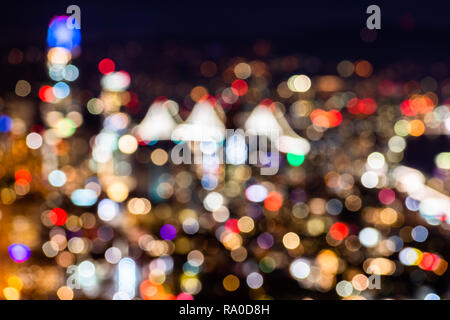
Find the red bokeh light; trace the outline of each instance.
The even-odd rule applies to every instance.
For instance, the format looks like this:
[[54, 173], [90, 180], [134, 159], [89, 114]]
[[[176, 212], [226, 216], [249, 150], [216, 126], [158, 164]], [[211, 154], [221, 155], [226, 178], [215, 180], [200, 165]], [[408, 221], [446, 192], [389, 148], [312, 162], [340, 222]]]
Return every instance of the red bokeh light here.
[[103, 74], [107, 74], [113, 72], [115, 69], [115, 65], [114, 61], [108, 58], [105, 58], [100, 61], [98, 65], [99, 71]]
[[336, 240], [341, 240], [345, 239], [348, 235], [349, 233], [349, 229], [346, 224], [345, 224], [341, 222], [335, 222], [331, 227], [329, 231], [331, 236]]
[[365, 98], [360, 101], [360, 106], [359, 108], [361, 113], [368, 115], [369, 115], [375, 112], [377, 107], [375, 100], [374, 100], [370, 98]]
[[49, 217], [51, 221], [54, 225], [61, 226], [65, 224], [67, 220], [67, 215], [66, 211], [60, 208], [55, 208], [51, 210], [49, 214]]
[[407, 99], [408, 100], [403, 101], [400, 106], [400, 109], [403, 114], [407, 116], [412, 116], [416, 115], [416, 113], [413, 109], [411, 105], [411, 100]]
[[226, 222], [225, 226], [228, 231], [235, 233], [239, 233], [240, 231], [239, 227], [238, 226], [238, 220], [236, 219], [230, 219]]
[[211, 106], [216, 107], [217, 99], [213, 96], [209, 94], [204, 95], [201, 99], [200, 97], [199, 102], [208, 102]]
[[31, 174], [28, 170], [24, 169], [21, 169], [15, 172], [15, 182], [17, 185], [21, 185], [24, 186], [29, 184], [31, 180]]
[[377, 107], [375, 100], [371, 98], [357, 99], [359, 98], [351, 98], [347, 103], [347, 109], [350, 113], [355, 114], [361, 114], [368, 115], [372, 114], [376, 111]]
[[169, 100], [167, 97], [163, 96], [159, 96], [157, 97], [156, 97], [153, 103], [163, 103]]
[[176, 300], [194, 300], [194, 297], [190, 294], [183, 292], [181, 293], [176, 296]]
[[123, 102], [126, 102], [125, 106], [128, 112], [132, 114], [136, 114], [140, 109], [140, 102], [138, 97], [136, 93], [130, 91], [128, 94], [127, 100]]
[[233, 93], [237, 94], [238, 96], [242, 96], [246, 94], [248, 90], [248, 86], [246, 82], [245, 81], [241, 79], [238, 79], [234, 81], [231, 86]]
[[396, 197], [395, 193], [396, 192], [391, 189], [385, 188], [387, 189], [383, 189], [379, 192], [378, 197], [380, 201], [381, 202], [386, 205], [388, 205], [394, 202]]
[[428, 252], [424, 252], [421, 260], [419, 264], [419, 267], [424, 270], [428, 271], [435, 270], [439, 267], [440, 261], [440, 257], [434, 254]]
[[51, 102], [55, 100], [55, 96], [54, 94], [53, 87], [46, 85], [42, 87], [41, 87], [39, 91], [39, 98], [44, 102]]
[[378, 89], [381, 94], [385, 96], [392, 96], [398, 94], [399, 90], [399, 86], [391, 80], [386, 79], [382, 81], [379, 86]]
[[268, 108], [273, 111], [275, 110], [275, 106], [274, 102], [270, 99], [267, 98], [267, 99], [262, 100], [259, 104], [259, 106], [267, 107]]

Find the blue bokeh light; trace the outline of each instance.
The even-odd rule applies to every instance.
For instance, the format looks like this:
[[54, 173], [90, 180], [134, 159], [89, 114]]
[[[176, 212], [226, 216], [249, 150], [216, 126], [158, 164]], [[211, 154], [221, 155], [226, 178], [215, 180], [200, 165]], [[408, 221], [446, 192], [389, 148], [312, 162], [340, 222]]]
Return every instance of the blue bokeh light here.
[[31, 252], [30, 248], [25, 245], [15, 243], [17, 244], [13, 244], [8, 247], [8, 252], [12, 260], [13, 260], [18, 263], [21, 263], [25, 261], [30, 257], [31, 253]]
[[80, 46], [81, 42], [81, 33], [80, 29], [72, 28], [68, 28], [67, 23], [68, 16], [57, 16], [51, 20], [48, 30], [47, 37], [47, 45], [50, 47], [62, 47], [67, 49], [71, 51], [76, 48]]
[[12, 119], [8, 116], [7, 115], [4, 115], [0, 116], [0, 132], [4, 132], [5, 133], [11, 131], [13, 123]]

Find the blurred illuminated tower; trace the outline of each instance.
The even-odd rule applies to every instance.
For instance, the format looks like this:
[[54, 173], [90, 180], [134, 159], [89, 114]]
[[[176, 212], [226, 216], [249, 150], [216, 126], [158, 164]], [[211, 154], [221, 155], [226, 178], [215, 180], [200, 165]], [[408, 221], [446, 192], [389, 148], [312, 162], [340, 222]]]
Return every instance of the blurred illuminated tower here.
[[270, 138], [274, 135], [277, 139], [274, 143], [279, 152], [285, 153], [289, 153], [296, 156], [306, 156], [310, 149], [309, 141], [297, 135], [287, 122], [282, 113], [273, 101], [266, 99], [261, 102], [251, 113], [245, 123], [245, 129], [258, 136], [263, 136]]
[[224, 177], [224, 167], [223, 162], [225, 134], [225, 115], [220, 105], [213, 96], [205, 96], [199, 100], [185, 121], [177, 126], [173, 132], [171, 139], [180, 143], [172, 151], [172, 160], [178, 164], [184, 163], [189, 165], [201, 182], [201, 188], [207, 191], [212, 191], [218, 187]]
[[135, 152], [138, 146], [135, 138], [127, 133], [131, 120], [128, 115], [120, 110], [124, 100], [128, 94], [127, 89], [130, 83], [130, 77], [127, 72], [101, 69], [107, 59], [100, 61], [100, 69], [103, 74], [101, 81], [102, 90], [99, 99], [93, 99], [87, 104], [97, 104], [101, 105], [102, 129], [95, 137], [95, 143], [92, 150], [92, 158], [90, 162], [90, 167], [96, 174], [103, 189], [111, 199], [118, 202], [122, 202], [128, 197], [128, 193], [134, 189], [135, 179], [129, 176], [131, 168], [128, 160], [129, 155]]
[[178, 109], [176, 103], [164, 97], [158, 97], [149, 108], [145, 116], [139, 125], [136, 127], [135, 132], [139, 139], [147, 143], [150, 143], [158, 141], [166, 141], [171, 140], [172, 132], [180, 121], [178, 114], [177, 116]]
[[174, 169], [169, 160], [170, 150], [174, 145], [171, 139], [173, 131], [182, 120], [178, 114], [178, 105], [175, 101], [167, 99], [166, 97], [158, 97], [151, 105], [143, 119], [132, 131], [138, 140], [140, 146], [137, 155], [138, 163], [134, 164], [137, 172], [143, 172], [138, 182], [141, 192], [157, 203], [166, 201], [165, 191], [160, 187], [161, 183], [165, 183], [170, 174]]
[[[86, 206], [91, 206], [95, 204], [97, 213], [95, 228], [99, 233], [89, 239], [99, 245], [95, 252], [106, 255], [104, 246], [112, 239], [107, 235], [116, 234], [117, 241], [112, 241], [115, 245], [114, 250], [119, 250], [119, 256], [123, 257], [114, 268], [115, 276], [105, 279], [97, 274], [100, 266], [94, 265], [90, 256], [76, 262], [77, 273], [76, 277], [80, 286], [82, 296], [107, 299], [132, 299], [135, 295], [137, 270], [135, 262], [128, 257], [128, 242], [120, 240], [120, 236], [128, 233], [129, 224], [123, 203], [128, 199], [129, 193], [133, 191], [136, 185], [136, 180], [131, 173], [130, 154], [134, 153], [138, 146], [137, 141], [132, 135], [128, 134], [131, 119], [127, 113], [121, 111], [121, 108], [129, 97], [128, 87], [130, 83], [130, 75], [124, 71], [115, 71], [115, 65], [113, 61], [107, 58], [100, 61], [99, 70], [103, 75], [101, 79], [102, 90], [98, 98], [93, 98], [88, 101], [87, 106], [88, 111], [92, 114], [100, 116], [102, 122], [101, 131], [92, 137], [92, 150], [88, 164], [93, 176], [86, 180], [84, 188], [76, 200], [82, 203], [84, 192], [93, 192], [92, 197], [93, 201]], [[82, 272], [87, 267], [94, 271], [88, 274]], [[106, 196], [97, 203], [97, 198], [102, 197], [103, 191]]]
[[45, 133], [46, 135], [42, 149], [43, 156], [45, 157], [43, 172], [44, 180], [51, 171], [59, 168], [58, 157], [58, 153], [54, 151], [54, 148], [58, 148], [64, 145], [64, 139], [71, 137], [74, 133], [76, 128], [82, 124], [75, 96], [74, 89], [69, 84], [78, 78], [79, 74], [78, 68], [70, 62], [72, 59], [78, 57], [81, 51], [81, 34], [80, 29], [75, 28], [71, 29], [67, 27], [67, 16], [56, 16], [50, 22], [47, 35], [47, 44], [48, 48], [47, 59], [48, 75], [54, 84], [42, 86], [39, 91], [39, 96], [42, 101], [41, 110], [42, 114], [41, 116], [48, 128]]
[[[22, 282], [25, 298], [41, 298], [45, 299], [53, 295], [63, 279], [62, 269], [55, 265], [47, 266], [48, 260], [43, 256], [47, 242], [42, 245], [41, 232], [41, 221], [53, 220], [50, 211], [46, 208], [62, 202], [65, 195], [52, 187], [61, 186], [54, 175], [65, 175], [59, 169], [61, 156], [63, 164], [67, 164], [71, 160], [77, 160], [70, 157], [63, 157], [69, 148], [67, 143], [64, 139], [70, 137], [82, 122], [80, 113], [76, 111], [77, 106], [69, 83], [78, 79], [78, 68], [70, 63], [71, 59], [80, 53], [80, 29], [68, 29], [66, 24], [67, 16], [59, 16], [52, 19], [49, 25], [47, 37], [48, 52], [47, 57], [47, 65], [50, 78], [56, 84], [42, 86], [39, 91], [41, 117], [46, 126], [35, 125], [34, 119], [30, 119], [26, 114], [20, 115], [14, 123], [9, 147], [4, 156], [12, 155], [14, 159], [3, 159], [5, 164], [13, 161], [8, 167], [16, 171], [12, 174], [15, 179], [14, 188], [9, 191], [3, 191], [4, 199], [8, 198], [12, 205], [8, 212], [14, 214], [14, 219], [5, 219], [12, 223], [7, 227], [9, 240], [19, 243], [16, 247], [10, 247], [10, 257], [18, 263], [26, 260], [27, 246], [32, 250], [30, 262], [23, 262], [17, 273]], [[23, 279], [35, 279], [27, 282]], [[25, 137], [26, 131], [30, 133]], [[63, 220], [59, 225], [65, 224]]]
[[129, 176], [130, 165], [128, 161], [129, 154], [134, 153], [138, 147], [136, 139], [132, 136], [126, 133], [128, 127], [131, 121], [130, 117], [125, 113], [120, 111], [120, 108], [130, 82], [130, 76], [124, 71], [120, 71], [116, 72], [112, 71], [104, 75], [101, 81], [102, 87], [102, 91], [99, 98], [103, 107], [103, 111], [102, 115], [103, 121], [101, 132], [95, 138], [95, 142], [92, 152], [92, 159], [90, 163], [91, 168], [97, 175], [103, 189], [111, 199], [118, 202], [122, 202], [127, 198], [130, 191], [134, 189], [135, 182], [133, 178]]
[[30, 298], [37, 287], [33, 284], [25, 284], [24, 279], [28, 276], [38, 275], [27, 267], [40, 262], [40, 234], [41, 230], [40, 217], [40, 208], [44, 197], [48, 192], [47, 188], [40, 179], [42, 163], [42, 158], [38, 149], [43, 141], [37, 133], [26, 134], [26, 128], [31, 127], [33, 123], [23, 119], [28, 119], [21, 113], [25, 111], [18, 107], [23, 102], [14, 98], [10, 101], [6, 101], [10, 108], [9, 113], [12, 117], [4, 115], [0, 117], [0, 158], [1, 167], [0, 202], [0, 286], [0, 297], [7, 299], [17, 299], [21, 297]]
[[[42, 153], [43, 157], [43, 179], [55, 188], [61, 199], [67, 196], [67, 190], [63, 187], [66, 181], [66, 173], [61, 169], [65, 166], [77, 162], [78, 158], [72, 146], [74, 140], [72, 140], [77, 128], [81, 126], [83, 122], [76, 87], [72, 83], [78, 79], [80, 70], [71, 62], [81, 54], [81, 32], [79, 28], [68, 28], [68, 16], [63, 15], [55, 17], [50, 21], [47, 34], [47, 67], [51, 83], [41, 87], [39, 91], [39, 97], [42, 101], [40, 108], [43, 121], [46, 126], [43, 135]], [[64, 225], [61, 220], [57, 225]]]
[[[189, 164], [193, 164], [197, 175], [201, 179], [202, 187], [206, 190], [214, 190], [218, 185], [223, 173], [223, 146], [225, 138], [225, 115], [220, 105], [213, 96], [205, 96], [199, 100], [186, 120], [175, 128], [172, 135], [172, 140], [180, 142], [182, 145], [177, 145], [182, 147], [187, 143], [188, 149], [183, 151], [183, 156], [186, 156], [187, 151], [191, 151], [183, 161], [189, 159]], [[172, 157], [175, 155], [180, 156], [180, 152], [172, 153]]]
[[[219, 102], [214, 96], [206, 95], [199, 99], [186, 120], [175, 128], [171, 139], [179, 143], [172, 151], [172, 161], [184, 168], [189, 177], [193, 176], [197, 179], [189, 178], [185, 188], [188, 188], [190, 193], [189, 202], [185, 204], [185, 209], [179, 213], [179, 225], [186, 235], [195, 235], [199, 230], [200, 226], [208, 230], [213, 234], [216, 230], [211, 218], [214, 211], [229, 215], [227, 207], [227, 197], [223, 194], [227, 166], [224, 161], [226, 130], [225, 124], [226, 120], [225, 114]], [[206, 249], [207, 243], [216, 242], [216, 239], [199, 237], [204, 241], [205, 247], [189, 251], [183, 266], [183, 273], [180, 279], [181, 292], [179, 297], [184, 295], [190, 297], [199, 293], [202, 287], [200, 280], [201, 269], [203, 262], [211, 253]], [[178, 200], [183, 206], [185, 201]], [[223, 226], [217, 230], [219, 234]]]
[[[70, 104], [70, 99], [65, 100], [70, 94], [70, 87], [66, 82], [74, 81], [78, 76], [78, 69], [69, 63], [73, 55], [78, 55], [81, 36], [79, 29], [69, 30], [66, 25], [67, 16], [60, 16], [52, 19], [49, 26], [47, 38], [49, 75], [56, 84], [52, 86], [46, 85], [39, 90], [39, 98], [44, 102], [41, 106], [42, 118], [52, 128], [43, 135], [38, 126], [34, 126], [33, 120], [21, 107], [10, 109], [13, 119], [6, 116], [2, 117], [0, 126], [5, 135], [2, 139], [2, 161], [5, 171], [2, 177], [4, 181], [9, 181], [9, 186], [3, 186], [1, 191], [2, 209], [2, 240], [7, 242], [1, 246], [8, 245], [8, 250], [1, 252], [9, 252], [10, 258], [2, 258], [2, 267], [0, 281], [4, 281], [4, 276], [13, 276], [9, 273], [25, 272], [22, 276], [41, 277], [37, 274], [44, 270], [39, 267], [29, 270], [34, 270], [27, 274], [26, 268], [17, 268], [17, 263], [24, 262], [25, 266], [32, 250], [32, 262], [34, 254], [38, 260], [41, 254], [39, 235], [40, 231], [40, 211], [42, 207], [43, 197], [47, 197], [49, 193], [46, 185], [42, 185], [40, 176], [43, 175], [45, 181], [50, 171], [58, 166], [56, 154], [58, 139], [70, 136], [76, 125], [74, 120], [68, 114], [65, 118], [62, 112], [51, 112], [60, 109], [67, 109]], [[21, 288], [28, 296], [33, 293], [33, 289], [42, 285], [38, 281], [35, 285], [23, 284], [19, 277], [7, 282], [9, 286], [3, 290], [4, 297], [8, 299], [19, 298]], [[48, 277], [41, 280], [46, 282], [49, 289], [54, 282], [51, 278], [53, 269], [48, 269]], [[23, 103], [14, 100], [11, 105]], [[26, 135], [26, 130], [31, 128], [32, 132]], [[12, 260], [16, 261], [14, 265], [7, 263]], [[41, 290], [42, 295], [47, 293]]]

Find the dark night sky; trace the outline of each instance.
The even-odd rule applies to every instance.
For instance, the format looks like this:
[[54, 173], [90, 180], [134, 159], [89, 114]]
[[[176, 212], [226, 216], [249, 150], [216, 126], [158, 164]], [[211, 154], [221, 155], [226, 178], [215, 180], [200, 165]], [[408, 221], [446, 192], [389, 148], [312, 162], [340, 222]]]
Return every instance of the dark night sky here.
[[[293, 50], [307, 52], [323, 56], [358, 55], [383, 61], [384, 57], [393, 58], [401, 58], [406, 55], [413, 58], [424, 59], [446, 57], [450, 48], [450, 3], [446, 1], [369, 1], [363, 0], [325, 1], [321, 0], [307, 1], [187, 1], [84, 1], [77, 0], [49, 1], [29, 1], [17, 0], [2, 6], [0, 24], [0, 47], [8, 47], [29, 44], [40, 45], [45, 38], [46, 26], [53, 15], [64, 14], [67, 6], [75, 3], [81, 7], [82, 30], [84, 46], [91, 44], [104, 45], [108, 43], [135, 40], [143, 42], [151, 42], [169, 39], [191, 44], [200, 43], [207, 41], [220, 41], [232, 43], [243, 43], [260, 39], [269, 39], [279, 44], [280, 50]], [[360, 38], [360, 32], [368, 16], [365, 12], [369, 4], [378, 4], [381, 8], [382, 28], [375, 43], [366, 44]], [[407, 31], [402, 27], [402, 22], [412, 18], [414, 27]]]

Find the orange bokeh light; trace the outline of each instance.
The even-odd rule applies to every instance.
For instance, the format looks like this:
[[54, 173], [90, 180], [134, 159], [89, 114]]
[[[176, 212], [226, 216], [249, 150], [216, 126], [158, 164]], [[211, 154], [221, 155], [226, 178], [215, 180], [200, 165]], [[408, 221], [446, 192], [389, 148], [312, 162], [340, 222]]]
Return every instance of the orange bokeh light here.
[[272, 211], [278, 211], [281, 207], [283, 203], [283, 199], [280, 193], [276, 192], [277, 191], [273, 191], [269, 193], [264, 201], [264, 204], [267, 210]]

